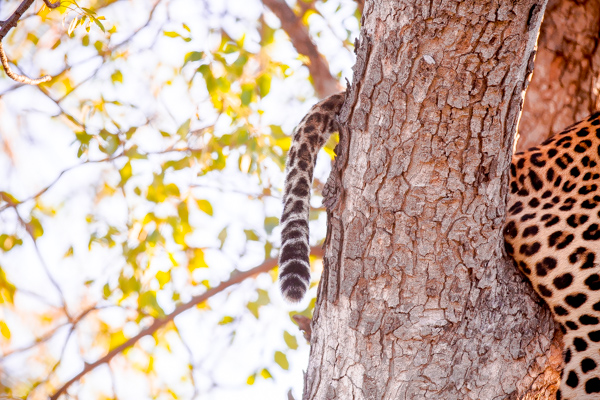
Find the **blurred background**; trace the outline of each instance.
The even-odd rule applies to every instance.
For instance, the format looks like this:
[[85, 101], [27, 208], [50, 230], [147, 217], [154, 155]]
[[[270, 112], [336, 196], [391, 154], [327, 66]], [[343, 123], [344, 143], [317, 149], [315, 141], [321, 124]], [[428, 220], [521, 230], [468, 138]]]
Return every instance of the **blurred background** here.
[[[304, 302], [294, 306], [283, 302], [276, 283], [283, 170], [293, 128], [315, 101], [343, 88], [352, 75], [354, 40], [358, 35], [362, 3], [351, 0], [85, 0], [79, 2], [63, 0], [58, 8], [50, 10], [42, 0], [35, 0], [2, 41], [13, 71], [35, 78], [47, 74], [53, 79], [38, 86], [18, 83], [0, 73], [0, 398], [155, 399], [300, 399], [309, 347], [293, 316], [311, 317], [322, 261], [313, 258], [313, 286]], [[327, 177], [335, 143], [334, 137], [319, 156], [311, 214], [311, 242], [317, 254], [325, 234], [325, 215], [319, 192]], [[22, 2], [15, 0], [0, 0], [0, 20], [7, 20]]]

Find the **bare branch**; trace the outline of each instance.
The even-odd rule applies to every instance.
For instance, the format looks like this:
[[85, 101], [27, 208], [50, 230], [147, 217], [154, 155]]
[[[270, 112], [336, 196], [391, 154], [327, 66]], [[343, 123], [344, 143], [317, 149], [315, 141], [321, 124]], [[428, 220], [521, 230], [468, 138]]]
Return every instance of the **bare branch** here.
[[323, 56], [319, 53], [317, 48], [310, 38], [307, 28], [303, 25], [301, 20], [287, 4], [284, 0], [263, 0], [263, 3], [278, 17], [281, 22], [282, 28], [288, 35], [297, 52], [309, 58], [309, 62], [306, 65], [313, 79], [313, 84], [319, 98], [324, 98], [338, 92], [343, 89], [337, 79], [331, 75], [327, 62]]
[[49, 9], [53, 9], [57, 8], [61, 5], [61, 1], [59, 0], [58, 0], [54, 3], [53, 3], [49, 0], [43, 0], [45, 4]]
[[365, 2], [365, 0], [356, 0], [357, 6], [360, 11], [361, 15], [363, 13]]
[[11, 69], [6, 55], [4, 51], [2, 43], [0, 41], [0, 59], [3, 67], [7, 76], [17, 82], [32, 85], [38, 85], [42, 83], [50, 81], [52, 77], [47, 75], [37, 79], [32, 79], [24, 75], [17, 74]]
[[2, 26], [0, 30], [0, 40], [1, 42], [8, 32], [14, 27], [16, 27], [17, 22], [21, 17], [24, 12], [30, 7], [34, 0], [24, 0], [15, 11], [7, 20], [3, 21]]
[[311, 325], [312, 320], [309, 318], [300, 314], [292, 315], [292, 319], [297, 323], [299, 328], [303, 333], [303, 335], [306, 340], [306, 341], [310, 343], [312, 334]]
[[[49, 76], [45, 76], [37, 79], [32, 79], [26, 76], [15, 73], [9, 66], [7, 57], [5, 53], [1, 42], [10, 30], [17, 25], [17, 23], [23, 14], [32, 4], [35, 0], [24, 0], [7, 20], [2, 22], [0, 30], [0, 59], [6, 73], [9, 77], [17, 82], [32, 85], [38, 85], [53, 79]], [[52, 3], [48, 0], [44, 0], [45, 4], [50, 8], [57, 8], [60, 4], [60, 0], [58, 0], [54, 3]]]
[[[10, 356], [14, 354], [18, 354], [31, 349], [39, 344], [47, 341], [53, 337], [59, 329], [61, 329], [66, 326], [72, 325], [71, 330], [74, 330], [76, 325], [85, 317], [91, 312], [101, 308], [94, 306], [88, 308], [82, 312], [74, 318], [69, 319], [68, 315], [67, 317], [69, 321], [56, 326], [47, 332], [40, 336], [36, 338], [33, 342], [26, 346], [9, 351], [2, 354], [2, 358], [5, 359]], [[24, 290], [19, 289], [21, 293]]]
[[[205, 301], [228, 288], [258, 274], [266, 272], [274, 268], [278, 262], [277, 258], [270, 258], [258, 266], [250, 270], [235, 274], [228, 280], [200, 295], [195, 296], [188, 302], [180, 305], [171, 313], [162, 318], [158, 318], [149, 326], [119, 346], [108, 352], [105, 356], [90, 364], [86, 364], [83, 370], [57, 390], [50, 398], [50, 400], [57, 400], [71, 385], [102, 364], [108, 363], [111, 359], [136, 343], [143, 337], [154, 334], [158, 330], [173, 320], [176, 316]], [[319, 246], [315, 246], [311, 247], [311, 254], [321, 257], [323, 256], [323, 249]]]

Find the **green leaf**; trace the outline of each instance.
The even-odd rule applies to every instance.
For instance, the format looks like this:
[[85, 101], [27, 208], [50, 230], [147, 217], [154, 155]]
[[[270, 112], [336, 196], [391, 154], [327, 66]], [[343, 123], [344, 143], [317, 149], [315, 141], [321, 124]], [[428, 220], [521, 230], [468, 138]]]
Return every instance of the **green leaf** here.
[[99, 147], [102, 151], [109, 155], [113, 155], [120, 145], [120, 141], [117, 135], [111, 134], [106, 130], [102, 130], [100, 133], [101, 137], [104, 139], [105, 143]]
[[286, 344], [290, 349], [295, 350], [298, 348], [298, 344], [295, 336], [294, 336], [286, 331], [284, 331], [283, 337], [284, 335], [284, 340]]
[[196, 201], [199, 209], [210, 216], [213, 216], [213, 209], [211, 203], [207, 200], [202, 200], [202, 199]]
[[106, 283], [103, 287], [103, 294], [104, 298], [106, 298], [110, 297], [111, 293], [110, 287], [108, 283]]
[[184, 58], [184, 66], [189, 62], [193, 62], [198, 61], [202, 59], [204, 55], [204, 52], [193, 51], [188, 53], [187, 53]]
[[0, 234], [0, 249], [5, 250], [3, 251], [8, 251], [15, 247], [15, 246], [20, 245], [23, 243], [21, 239], [13, 235], [2, 234], [1, 236]]
[[181, 201], [177, 207], [178, 215], [181, 221], [187, 222], [189, 219], [189, 213], [188, 209], [187, 204], [185, 201]]
[[254, 230], [244, 230], [244, 232], [246, 236], [246, 240], [251, 241], [258, 241], [260, 240], [258, 236]]
[[282, 369], [287, 370], [289, 369], [289, 363], [285, 354], [279, 351], [276, 351], [274, 356], [274, 360]]
[[30, 234], [32, 235], [34, 239], [36, 239], [42, 236], [44, 232], [43, 228], [40, 222], [37, 218], [33, 217], [32, 217], [30, 222], [27, 225], [29, 229]]
[[248, 310], [258, 319], [259, 317], [259, 310], [261, 307], [270, 303], [270, 299], [267, 291], [266, 291], [262, 289], [258, 289], [257, 291], [258, 295], [258, 299], [257, 300], [253, 302], [249, 302], [247, 305]]
[[104, 27], [102, 23], [100, 22], [98, 18], [93, 18], [93, 20], [98, 27], [103, 31], [101, 32], [106, 32]]
[[125, 299], [128, 295], [133, 292], [138, 292], [141, 288], [141, 283], [137, 280], [135, 276], [127, 277], [121, 275], [119, 278], [119, 287], [123, 293]]
[[242, 92], [240, 96], [242, 103], [244, 106], [248, 106], [252, 100], [252, 96], [254, 92], [254, 86], [250, 84], [246, 84], [242, 85]]
[[190, 129], [190, 125], [191, 121], [192, 120], [188, 119], [183, 123], [181, 124], [176, 133], [182, 138], [182, 139], [186, 137]]
[[164, 310], [160, 306], [157, 301], [156, 297], [156, 293], [153, 291], [148, 291], [141, 294], [138, 299], [138, 305], [140, 309], [146, 308], [154, 311], [155, 316], [161, 317], [165, 315]]
[[224, 245], [225, 241], [227, 237], [227, 227], [224, 227], [218, 235], [218, 238], [220, 242], [220, 249], [222, 249]]
[[266, 217], [264, 221], [264, 227], [267, 233], [271, 234], [274, 228], [279, 225], [279, 218], [275, 217]]
[[265, 252], [265, 259], [271, 258], [271, 253], [273, 249], [273, 245], [271, 242], [267, 241], [265, 244], [264, 248]]
[[271, 75], [269, 74], [262, 74], [257, 80], [258, 90], [259, 94], [261, 97], [265, 97], [270, 92], [271, 82]]
[[[133, 125], [126, 133], [126, 137], [128, 140], [131, 139], [134, 134], [137, 130], [138, 127], [134, 126]], [[137, 149], [137, 145], [133, 145], [130, 149], [127, 154], [129, 154], [129, 151], [133, 149]]]

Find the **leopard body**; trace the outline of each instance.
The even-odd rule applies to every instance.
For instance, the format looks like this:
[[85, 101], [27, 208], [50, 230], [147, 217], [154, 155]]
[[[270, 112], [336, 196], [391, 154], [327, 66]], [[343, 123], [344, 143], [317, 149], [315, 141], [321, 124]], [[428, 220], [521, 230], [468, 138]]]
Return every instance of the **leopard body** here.
[[551, 137], [539, 146], [513, 156], [511, 165], [510, 194], [507, 207], [507, 219], [504, 232], [506, 250], [540, 296], [549, 306], [564, 335], [564, 367], [557, 399], [600, 399], [600, 159], [600, 113], [595, 113], [588, 118]]

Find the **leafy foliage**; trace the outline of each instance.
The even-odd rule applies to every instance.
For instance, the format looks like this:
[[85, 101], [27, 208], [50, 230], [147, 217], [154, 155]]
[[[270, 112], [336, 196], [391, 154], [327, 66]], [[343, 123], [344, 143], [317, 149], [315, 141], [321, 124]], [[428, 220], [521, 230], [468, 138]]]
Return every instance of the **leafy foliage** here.
[[[81, 369], [120, 346], [201, 293], [206, 293], [239, 273], [277, 256], [282, 171], [293, 125], [309, 107], [313, 94], [306, 71], [275, 17], [257, 1], [247, 3], [180, 0], [92, 0], [79, 2], [65, 0], [56, 11], [36, 4], [2, 43], [19, 71], [52, 75], [54, 79], [35, 88], [18, 85], [6, 78], [0, 80], [0, 172], [0, 390], [12, 397], [48, 397]], [[278, 295], [274, 270], [221, 292], [138, 341], [110, 362], [108, 370], [92, 370], [80, 384], [67, 391], [105, 398], [129, 397], [122, 382], [136, 382], [148, 389], [135, 395], [150, 398], [189, 398], [206, 393], [264, 393], [265, 389], [280, 397], [287, 391], [291, 375], [298, 391], [302, 384], [301, 365], [308, 347]], [[344, 72], [351, 66], [350, 37], [356, 35], [357, 19], [352, 1], [302, 1], [294, 6], [318, 42], [323, 40], [347, 61]], [[304, 304], [302, 313], [310, 315], [314, 301]], [[324, 235], [322, 226], [315, 239]]]

